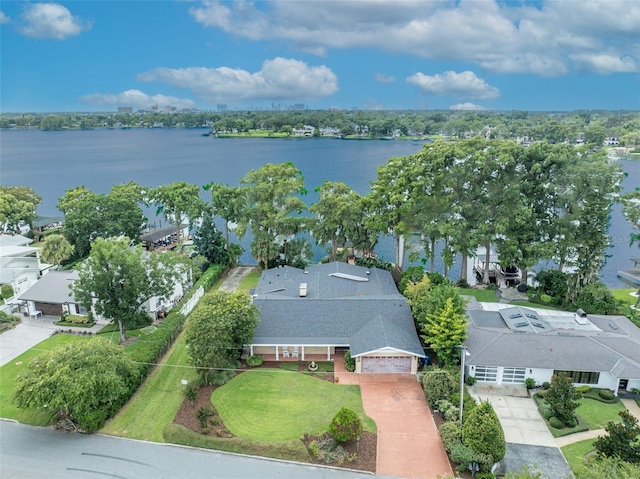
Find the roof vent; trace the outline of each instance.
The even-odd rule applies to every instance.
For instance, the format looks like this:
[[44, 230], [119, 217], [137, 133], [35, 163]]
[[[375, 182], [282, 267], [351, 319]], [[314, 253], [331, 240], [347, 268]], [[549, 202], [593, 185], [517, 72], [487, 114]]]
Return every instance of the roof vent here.
[[577, 324], [582, 325], [587, 325], [588, 323], [586, 317], [586, 315], [584, 316], [579, 315], [578, 313], [574, 313], [574, 319]]
[[577, 315], [583, 318], [585, 318], [587, 317], [587, 313], [582, 309], [578, 309], [576, 312]]
[[299, 296], [302, 297], [306, 297], [307, 295], [307, 283], [300, 283], [299, 288]]

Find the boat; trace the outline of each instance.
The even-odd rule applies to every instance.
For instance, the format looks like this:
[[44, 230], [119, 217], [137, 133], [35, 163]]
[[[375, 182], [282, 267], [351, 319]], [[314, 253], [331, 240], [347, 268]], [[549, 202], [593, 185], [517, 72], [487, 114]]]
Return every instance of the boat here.
[[640, 258], [631, 258], [631, 260], [634, 264], [633, 268], [626, 270], [621, 270], [617, 272], [617, 276], [624, 281], [629, 284], [633, 287], [640, 287]]
[[486, 248], [477, 248], [474, 264], [474, 270], [478, 282], [483, 282], [485, 271], [488, 269], [489, 282], [498, 285], [505, 285], [508, 287], [514, 287], [520, 284], [522, 280], [522, 274], [519, 268], [514, 265], [510, 265], [506, 266], [500, 263], [498, 255], [495, 251], [490, 251], [489, 261], [486, 265]]

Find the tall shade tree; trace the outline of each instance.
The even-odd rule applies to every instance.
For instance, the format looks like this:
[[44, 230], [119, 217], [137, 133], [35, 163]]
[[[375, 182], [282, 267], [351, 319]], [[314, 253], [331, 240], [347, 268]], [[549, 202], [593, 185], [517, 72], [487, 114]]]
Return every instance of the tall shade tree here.
[[0, 227], [4, 232], [19, 233], [22, 227], [26, 227], [30, 226], [37, 216], [37, 208], [40, 203], [42, 198], [31, 188], [23, 186], [8, 186], [0, 185]]
[[48, 236], [47, 235], [39, 255], [47, 262], [56, 264], [59, 269], [62, 262], [71, 257], [74, 248], [63, 235], [57, 234], [53, 234]]
[[344, 246], [348, 239], [352, 224], [362, 221], [356, 205], [358, 195], [344, 183], [325, 181], [317, 190], [319, 197], [318, 202], [310, 206], [309, 211], [314, 214], [310, 229], [312, 235], [319, 244], [330, 243], [330, 261], [336, 261], [338, 245]]
[[16, 380], [15, 401], [19, 407], [36, 409], [50, 412], [74, 422], [81, 430], [92, 431], [100, 429], [108, 418], [112, 417], [129, 398], [138, 383], [139, 370], [125, 351], [104, 338], [93, 338], [72, 343], [41, 354], [35, 358], [28, 364], [26, 373], [19, 375]]
[[188, 220], [189, 227], [193, 225], [195, 221], [201, 218], [207, 204], [199, 197], [200, 191], [197, 185], [189, 184], [183, 181], [179, 181], [152, 189], [149, 193], [150, 201], [157, 206], [156, 214], [163, 214], [166, 220], [177, 228], [180, 242], [180, 237], [183, 223]]
[[76, 300], [87, 309], [93, 308], [96, 313], [118, 324], [121, 342], [126, 340], [126, 329], [134, 325], [149, 323], [149, 314], [142, 306], [150, 299], [156, 297], [166, 299], [173, 295], [176, 283], [187, 284], [187, 266], [185, 259], [171, 252], [160, 253], [143, 251], [140, 246], [131, 247], [129, 238], [124, 237], [107, 239], [97, 238], [92, 245], [91, 252], [88, 258], [79, 265], [78, 272], [79, 278], [74, 282], [73, 289]]
[[128, 189], [120, 189], [115, 187], [108, 195], [100, 195], [82, 186], [66, 191], [64, 196], [58, 199], [58, 209], [63, 212], [65, 219], [63, 224], [62, 233], [73, 246], [75, 256], [79, 258], [85, 257], [91, 249], [91, 242], [98, 237], [109, 237], [126, 236], [135, 242], [139, 242], [139, 237], [147, 221], [136, 199], [130, 194]]
[[306, 209], [306, 205], [299, 196], [306, 193], [303, 174], [291, 162], [277, 164], [269, 163], [258, 169], [249, 171], [240, 182], [247, 185], [247, 208], [244, 222], [238, 228], [241, 237], [249, 225], [253, 235], [251, 247], [252, 254], [265, 269], [269, 268], [269, 263], [279, 255], [281, 246], [285, 239], [290, 239], [303, 229], [305, 220], [301, 215]]
[[456, 364], [459, 356], [459, 346], [463, 344], [467, 336], [467, 319], [465, 314], [459, 312], [456, 306], [454, 297], [447, 297], [443, 307], [435, 312], [426, 315], [426, 320], [422, 327], [422, 337], [428, 346], [436, 351], [439, 361], [442, 361], [447, 366]]
[[211, 263], [225, 265], [229, 264], [230, 260], [230, 255], [229, 251], [225, 246], [225, 242], [220, 231], [216, 227], [213, 220], [213, 216], [209, 213], [204, 213], [201, 224], [193, 236], [195, 249], [197, 253], [203, 256]]
[[219, 216], [225, 221], [225, 231], [226, 249], [229, 250], [230, 242], [230, 223], [238, 224], [244, 216], [246, 207], [246, 192], [244, 188], [240, 187], [233, 187], [218, 183], [212, 182], [202, 187], [206, 190], [210, 190], [211, 194], [211, 207], [214, 214]]
[[640, 187], [634, 191], [626, 193], [621, 196], [622, 210], [625, 217], [635, 231], [631, 233], [631, 239], [630, 237], [631, 244], [637, 242], [640, 247]]
[[211, 368], [223, 367], [230, 360], [239, 359], [244, 344], [250, 344], [259, 321], [259, 312], [248, 294], [241, 292], [229, 293], [218, 291], [204, 296], [190, 315], [185, 337], [191, 363], [204, 375]]

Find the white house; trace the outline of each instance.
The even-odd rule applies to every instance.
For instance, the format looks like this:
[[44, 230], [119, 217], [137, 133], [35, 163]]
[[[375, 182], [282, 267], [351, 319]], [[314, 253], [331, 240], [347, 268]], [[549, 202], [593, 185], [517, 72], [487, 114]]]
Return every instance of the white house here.
[[616, 392], [640, 388], [640, 329], [624, 316], [591, 315], [580, 310], [575, 313], [522, 307], [499, 303], [480, 303], [472, 299], [468, 306], [468, 337], [465, 343], [469, 355], [466, 360], [465, 374], [481, 382], [504, 384], [524, 383], [525, 379], [531, 377], [539, 384], [550, 380], [555, 373], [564, 372], [572, 377], [574, 384], [606, 388]]

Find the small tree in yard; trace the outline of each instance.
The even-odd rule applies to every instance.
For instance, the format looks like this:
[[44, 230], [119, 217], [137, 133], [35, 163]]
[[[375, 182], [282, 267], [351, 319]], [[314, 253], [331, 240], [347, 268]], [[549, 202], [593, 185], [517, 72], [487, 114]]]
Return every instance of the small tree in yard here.
[[94, 338], [80, 341], [43, 353], [32, 360], [28, 365], [27, 371], [16, 378], [15, 401], [19, 407], [30, 408], [56, 413], [63, 418], [69, 419], [82, 430], [93, 431], [100, 429], [108, 418], [115, 414], [126, 401], [138, 384], [139, 370], [123, 349], [102, 338]]
[[462, 428], [462, 432], [463, 444], [478, 453], [487, 455], [492, 458], [493, 463], [498, 462], [504, 458], [506, 451], [506, 443], [502, 427], [491, 405], [488, 401], [483, 401], [470, 412]]
[[441, 400], [448, 399], [457, 391], [457, 385], [455, 380], [449, 372], [445, 370], [437, 370], [426, 373], [423, 377], [423, 386], [425, 398], [431, 407], [435, 407], [436, 403]]
[[14, 296], [14, 290], [12, 286], [8, 284], [3, 284], [0, 288], [0, 296], [1, 294], [3, 300], [9, 299], [10, 298]]
[[627, 411], [620, 411], [619, 414], [622, 419], [622, 423], [616, 422], [610, 422], [604, 427], [609, 436], [601, 436], [595, 441], [594, 445], [600, 456], [609, 457], [617, 457], [627, 462], [635, 464], [640, 464], [640, 427], [636, 418]]
[[559, 419], [566, 425], [575, 421], [575, 410], [579, 405], [577, 400], [581, 398], [581, 394], [577, 392], [572, 383], [571, 378], [562, 372], [561, 374], [552, 376], [551, 384], [546, 394], [546, 399], [553, 416]]
[[338, 442], [345, 442], [357, 439], [362, 435], [362, 423], [358, 415], [353, 410], [343, 407], [336, 413], [329, 426], [329, 432]]

